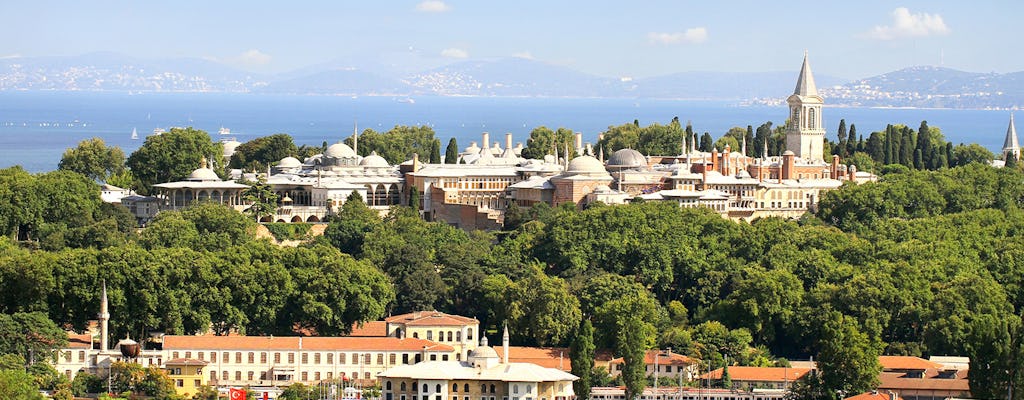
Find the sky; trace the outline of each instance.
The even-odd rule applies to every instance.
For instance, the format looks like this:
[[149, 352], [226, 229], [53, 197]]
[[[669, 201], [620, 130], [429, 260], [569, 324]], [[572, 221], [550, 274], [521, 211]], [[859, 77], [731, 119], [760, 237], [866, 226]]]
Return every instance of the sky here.
[[1019, 37], [1024, 1], [681, 1], [553, 1], [549, 0], [487, 1], [472, 0], [360, 1], [68, 1], [46, 0], [42, 1], [7, 1], [0, 3], [0, 57], [67, 56], [106, 51], [142, 58], [202, 57], [256, 73], [282, 73], [316, 65], [385, 61], [413, 72], [463, 60], [525, 57], [606, 77], [649, 77], [689, 71], [798, 71], [804, 51], [808, 51], [815, 73], [850, 79], [864, 78], [915, 65], [937, 65], [973, 72], [1012, 72], [1024, 70], [1024, 42]]

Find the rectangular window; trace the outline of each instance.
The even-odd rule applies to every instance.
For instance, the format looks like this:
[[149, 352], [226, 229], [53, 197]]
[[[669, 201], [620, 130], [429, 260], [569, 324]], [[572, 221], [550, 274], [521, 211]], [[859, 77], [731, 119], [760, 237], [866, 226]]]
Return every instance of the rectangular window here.
[[248, 371], [247, 374], [247, 379], [250, 381], [252, 381], [254, 377], [254, 372], [252, 371]]
[[188, 359], [191, 358], [191, 353], [190, 351], [186, 351], [185, 353], [184, 351], [184, 358]]
[[204, 352], [198, 352], [198, 359], [201, 361], [205, 361], [204, 354]]
[[236, 371], [235, 374], [235, 380], [237, 381], [241, 381], [242, 375], [241, 376], [241, 371]]
[[175, 359], [179, 358], [179, 352], [175, 351], [173, 352], [172, 353], [172, 358]]
[[333, 372], [330, 372], [330, 371], [326, 373], [326, 376], [328, 380], [333, 379]]
[[261, 371], [260, 374], [260, 380], [266, 380], [267, 378], [267, 372], [265, 371]]
[[393, 353], [389, 355], [389, 365], [393, 365], [396, 364], [397, 356], [397, 355]]
[[303, 381], [307, 381], [308, 379], [308, 372], [304, 371], [301, 374], [301, 380]]
[[377, 356], [377, 365], [383, 365], [384, 361], [384, 357], [383, 353], [378, 353]]
[[178, 379], [176, 380], [175, 381], [175, 385], [178, 387], [183, 387], [183, 381], [182, 379]]
[[368, 379], [367, 380], [371, 379], [371, 373], [369, 372], [365, 372], [364, 375], [364, 379]]
[[405, 364], [409, 364], [409, 354], [405, 353], [403, 354], [402, 355], [402, 363]]
[[314, 364], [320, 364], [321, 362], [321, 353], [315, 353], [314, 356]]
[[319, 372], [314, 372], [314, 380], [319, 381], [321, 378], [321, 373]]
[[293, 364], [295, 363], [295, 354], [293, 353], [288, 353], [288, 358], [287, 356], [288, 362], [288, 363]]
[[346, 362], [346, 354], [344, 353], [340, 353], [338, 356], [338, 363], [341, 364], [345, 364]]
[[250, 364], [254, 364], [255, 362], [255, 353], [253, 352], [249, 352], [248, 355], [248, 363]]
[[279, 352], [275, 352], [274, 354], [273, 361], [275, 363], [280, 363], [281, 361], [281, 355]]
[[443, 354], [442, 357], [442, 361], [448, 361], [449, 357], [448, 354]]
[[301, 356], [301, 363], [303, 364], [307, 364], [308, 362], [308, 353], [302, 353]]
[[326, 363], [329, 364], [333, 364], [334, 353], [328, 353], [326, 356]]
[[225, 363], [229, 363], [230, 361], [230, 353], [226, 352], [225, 351], [222, 355], [222, 362]]
[[199, 388], [201, 385], [201, 381], [197, 379], [195, 381], [194, 379], [193, 385], [194, 387]]
[[372, 362], [371, 361], [372, 355], [369, 353], [364, 353], [363, 362], [363, 364], [368, 365]]
[[430, 360], [432, 361], [436, 361], [437, 357], [437, 355], [435, 354], [431, 354], [430, 356]]
[[260, 363], [264, 364], [267, 363], [267, 353], [265, 352], [261, 352], [260, 355]]
[[85, 352], [83, 351], [79, 351], [79, 362], [84, 362], [85, 360]]

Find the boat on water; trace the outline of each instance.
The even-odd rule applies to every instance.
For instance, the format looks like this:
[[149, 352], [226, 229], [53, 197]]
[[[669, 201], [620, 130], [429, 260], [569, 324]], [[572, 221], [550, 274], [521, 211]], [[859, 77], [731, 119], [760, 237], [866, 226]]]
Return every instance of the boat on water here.
[[395, 100], [399, 102], [399, 103], [414, 104], [415, 104], [415, 100], [413, 98], [409, 97], [405, 97], [403, 98], [399, 98]]
[[217, 132], [221, 135], [227, 135], [231, 134], [231, 132], [229, 128], [224, 127], [220, 127], [219, 131]]
[[133, 130], [131, 134], [131, 139], [133, 140], [137, 140], [138, 138], [137, 129], [135, 128], [133, 128]]

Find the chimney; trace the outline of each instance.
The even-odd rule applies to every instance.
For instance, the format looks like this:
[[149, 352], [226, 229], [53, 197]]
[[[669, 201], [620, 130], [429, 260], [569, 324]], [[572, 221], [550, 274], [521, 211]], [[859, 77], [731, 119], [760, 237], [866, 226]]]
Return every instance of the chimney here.
[[489, 133], [487, 132], [483, 132], [482, 137], [482, 141], [483, 149], [485, 150], [489, 150], [489, 145], [490, 147], [489, 140]]
[[107, 292], [105, 283], [105, 279], [102, 284], [102, 294], [99, 318], [101, 323], [100, 330], [100, 344], [101, 350], [108, 350], [109, 341], [108, 336], [109, 332], [108, 328], [108, 324], [110, 316], [109, 312]]
[[506, 138], [505, 143], [506, 141], [505, 147], [507, 150], [511, 150], [513, 148], [512, 141], [512, 134], [510, 133], [506, 133]]
[[830, 178], [833, 179], [839, 179], [839, 174], [838, 176], [839, 168], [839, 156], [837, 155], [833, 155], [832, 161], [830, 169]]
[[780, 174], [780, 179], [793, 179], [794, 166], [795, 160], [795, 154], [791, 151], [787, 151], [783, 156], [782, 174]]
[[575, 148], [577, 153], [582, 154], [583, 150], [583, 135], [580, 131], [575, 134]]
[[505, 363], [509, 363], [509, 334], [507, 324], [504, 326], [503, 339], [503, 351], [504, 357], [503, 359]]

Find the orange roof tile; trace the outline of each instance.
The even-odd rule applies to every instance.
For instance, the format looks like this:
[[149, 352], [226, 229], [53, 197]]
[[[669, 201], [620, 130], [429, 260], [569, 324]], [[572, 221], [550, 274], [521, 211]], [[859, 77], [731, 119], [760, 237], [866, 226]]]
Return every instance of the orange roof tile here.
[[387, 323], [384, 321], [370, 321], [363, 323], [361, 327], [357, 324], [353, 324], [351, 333], [348, 335], [355, 337], [383, 337], [387, 336]]
[[76, 349], [92, 349], [92, 336], [87, 333], [79, 334], [72, 332], [67, 332], [68, 337], [68, 341], [67, 348]]
[[906, 356], [879, 356], [879, 362], [884, 370], [921, 370], [942, 368], [941, 364], [935, 363], [918, 357]]
[[[845, 400], [890, 400], [891, 398], [888, 393], [874, 392], [866, 392], [861, 394], [846, 398]], [[903, 398], [897, 395], [896, 398], [898, 400], [903, 400]]]
[[[734, 382], [739, 381], [783, 382], [788, 381], [793, 381], [802, 378], [811, 371], [807, 368], [764, 367], [734, 366], [729, 366], [729, 376]], [[720, 379], [724, 369], [720, 368], [700, 376], [703, 379]]]
[[418, 311], [410, 313], [389, 317], [384, 320], [389, 323], [402, 323], [411, 326], [461, 326], [469, 324], [477, 324], [480, 322], [474, 318], [448, 314], [437, 311]]
[[880, 381], [878, 387], [881, 389], [897, 391], [902, 390], [920, 390], [953, 391], [970, 392], [969, 381], [967, 377], [968, 371], [957, 371], [953, 377], [947, 378], [939, 378], [941, 370], [931, 369], [925, 371], [923, 378], [907, 378], [903, 372], [882, 372], [879, 377]]
[[[676, 353], [667, 354], [661, 351], [657, 359], [659, 365], [690, 365], [694, 362], [690, 357]], [[660, 352], [656, 350], [648, 350], [645, 355], [645, 364], [653, 365], [655, 362], [655, 357]], [[623, 363], [624, 361], [622, 357], [611, 359], [610, 363], [613, 364]]]
[[[201, 349], [226, 350], [299, 350], [300, 337], [260, 336], [215, 336], [211, 335], [195, 336], [187, 336], [169, 335], [164, 337], [163, 349], [170, 350]], [[353, 350], [388, 351], [419, 351], [425, 348], [429, 351], [438, 352], [447, 352], [454, 351], [453, 347], [426, 340], [414, 338], [374, 337], [301, 337], [301, 349], [306, 350], [346, 351]]]
[[569, 350], [565, 348], [541, 347], [509, 346], [509, 358], [511, 362], [531, 363], [542, 367], [559, 369], [565, 371], [571, 371], [571, 364], [569, 356]]

